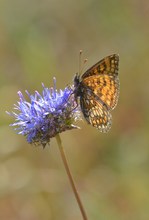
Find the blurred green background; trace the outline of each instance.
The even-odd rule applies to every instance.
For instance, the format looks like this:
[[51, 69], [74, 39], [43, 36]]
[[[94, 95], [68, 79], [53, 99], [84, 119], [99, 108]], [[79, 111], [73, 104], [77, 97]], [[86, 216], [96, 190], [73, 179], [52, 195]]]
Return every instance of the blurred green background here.
[[17, 91], [21, 90], [24, 94], [26, 89], [32, 94], [35, 90], [42, 91], [41, 81], [48, 87], [52, 86], [52, 79], [54, 75], [57, 79], [57, 88], [64, 88], [68, 83], [72, 83], [73, 77], [78, 70], [78, 55], [81, 48], [84, 52], [83, 57], [88, 59], [86, 69], [104, 57], [117, 52], [120, 56], [120, 69], [119, 73], [121, 85], [119, 104], [116, 109], [112, 112], [113, 118], [112, 128], [108, 134], [103, 134], [83, 121], [77, 123], [82, 129], [69, 131], [61, 134], [69, 162], [88, 216], [88, 220], [149, 220], [149, 214], [149, 96], [149, 2], [145, 0], [128, 0], [122, 1], [114, 0], [110, 1], [102, 0], [41, 0], [0, 0], [0, 98], [1, 102], [0, 113], [0, 220], [60, 220], [70, 220], [82, 219], [78, 207], [71, 190], [59, 153], [55, 138], [51, 139], [51, 145], [43, 150], [42, 147], [35, 147], [27, 144], [25, 138], [16, 134], [14, 130], [8, 126], [14, 120], [5, 113], [6, 110], [11, 111], [14, 103], [18, 101]]

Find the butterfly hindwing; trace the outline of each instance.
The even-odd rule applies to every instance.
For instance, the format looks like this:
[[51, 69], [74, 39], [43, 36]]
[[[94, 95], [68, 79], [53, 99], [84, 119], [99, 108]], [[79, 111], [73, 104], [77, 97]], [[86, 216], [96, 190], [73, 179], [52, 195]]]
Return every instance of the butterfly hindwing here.
[[107, 132], [111, 127], [112, 121], [112, 117], [111, 115], [104, 104], [93, 94], [91, 90], [89, 91], [90, 90], [85, 91], [84, 89], [84, 92], [82, 96], [80, 98], [80, 104], [82, 112], [84, 116], [88, 123], [92, 125], [94, 127], [98, 129], [102, 132]]

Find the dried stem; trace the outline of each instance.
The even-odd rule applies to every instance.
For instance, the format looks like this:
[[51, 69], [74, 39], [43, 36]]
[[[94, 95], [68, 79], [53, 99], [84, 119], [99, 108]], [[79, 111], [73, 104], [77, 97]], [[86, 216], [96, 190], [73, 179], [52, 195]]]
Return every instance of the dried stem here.
[[65, 167], [69, 180], [74, 193], [76, 199], [82, 215], [83, 219], [83, 220], [87, 220], [87, 216], [86, 214], [82, 203], [78, 192], [75, 185], [72, 175], [70, 171], [69, 164], [68, 166], [68, 161], [67, 161], [64, 149], [62, 145], [61, 139], [59, 134], [57, 134], [56, 137], [57, 142], [59, 147], [60, 153]]

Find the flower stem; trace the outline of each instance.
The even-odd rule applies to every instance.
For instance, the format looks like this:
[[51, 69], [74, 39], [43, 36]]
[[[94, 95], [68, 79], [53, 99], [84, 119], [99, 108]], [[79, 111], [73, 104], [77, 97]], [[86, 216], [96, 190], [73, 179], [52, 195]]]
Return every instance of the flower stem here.
[[65, 167], [69, 180], [74, 193], [76, 199], [82, 215], [83, 219], [83, 220], [87, 220], [87, 216], [86, 214], [82, 203], [78, 192], [75, 185], [70, 169], [68, 163], [65, 153], [64, 148], [63, 148], [61, 139], [59, 134], [57, 134], [56, 137], [57, 142], [59, 147], [60, 153]]

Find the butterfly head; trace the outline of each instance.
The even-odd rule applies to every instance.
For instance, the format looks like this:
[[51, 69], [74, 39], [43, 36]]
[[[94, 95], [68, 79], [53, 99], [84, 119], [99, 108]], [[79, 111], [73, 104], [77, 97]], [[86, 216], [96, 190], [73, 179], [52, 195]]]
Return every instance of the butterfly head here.
[[80, 75], [77, 73], [76, 72], [74, 79], [74, 93], [76, 97], [78, 97], [80, 92]]
[[80, 75], [77, 73], [76, 72], [74, 79], [74, 86], [75, 88], [79, 85], [80, 81]]

